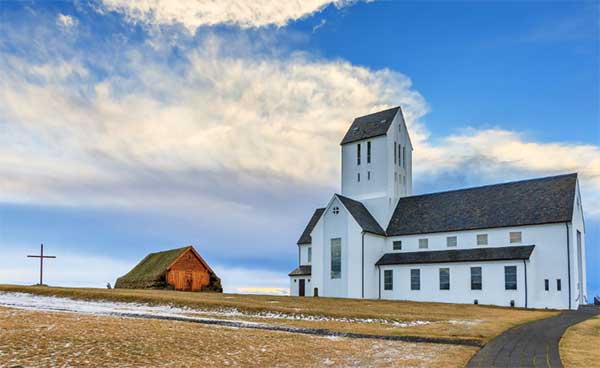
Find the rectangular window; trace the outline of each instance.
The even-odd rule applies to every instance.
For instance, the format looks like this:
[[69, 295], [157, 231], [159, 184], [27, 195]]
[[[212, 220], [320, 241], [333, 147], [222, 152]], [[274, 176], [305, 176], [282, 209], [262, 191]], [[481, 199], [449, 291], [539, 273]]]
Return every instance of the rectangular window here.
[[471, 267], [471, 290], [482, 290], [482, 268], [480, 267]]
[[402, 160], [402, 156], [401, 154], [402, 150], [400, 149], [401, 145], [399, 145], [398, 154], [398, 165], [401, 166]]
[[393, 250], [401, 250], [402, 248], [402, 241], [393, 241]]
[[368, 172], [368, 180], [370, 180], [371, 176], [371, 174], [369, 170]]
[[361, 163], [361, 144], [359, 144], [361, 143], [357, 144], [357, 165], [360, 165]]
[[447, 247], [456, 247], [457, 245], [457, 236], [451, 236], [447, 237]]
[[360, 173], [357, 173], [357, 181], [360, 182]]
[[562, 287], [561, 283], [561, 279], [557, 279], [556, 282], [557, 291], [561, 291]]
[[397, 152], [397, 144], [398, 143], [394, 142], [394, 164], [398, 163], [397, 162], [397, 156], [396, 158]]
[[510, 243], [521, 243], [522, 241], [522, 233], [520, 232], [511, 232], [510, 231], [509, 236]]
[[341, 279], [341, 238], [335, 238], [331, 240], [331, 279]]
[[411, 290], [420, 290], [420, 269], [411, 269]]
[[367, 163], [371, 163], [371, 142], [369, 142], [371, 141], [367, 142]]
[[393, 290], [393, 270], [384, 270], [384, 290]]
[[477, 245], [487, 245], [488, 243], [488, 234], [477, 234], [476, 238], [477, 240]]
[[308, 247], [307, 250], [307, 259], [308, 263], [311, 263], [312, 259], [312, 247]]
[[505, 290], [517, 290], [517, 267], [515, 266], [506, 266], [504, 267], [505, 275]]
[[549, 291], [549, 280], [547, 279], [545, 279], [544, 282], [545, 291]]
[[406, 146], [404, 146], [402, 150], [403, 167], [406, 168]]
[[428, 247], [428, 239], [426, 238], [424, 239], [419, 239], [419, 248], [422, 249], [427, 249]]
[[441, 268], [440, 267], [439, 272], [440, 290], [450, 290], [450, 277], [449, 268]]

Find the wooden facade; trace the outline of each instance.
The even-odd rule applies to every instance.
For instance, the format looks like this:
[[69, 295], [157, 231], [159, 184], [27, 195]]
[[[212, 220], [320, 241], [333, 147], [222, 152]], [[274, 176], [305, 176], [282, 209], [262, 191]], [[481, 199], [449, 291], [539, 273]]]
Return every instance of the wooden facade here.
[[208, 267], [192, 248], [190, 248], [183, 253], [167, 268], [166, 279], [167, 283], [177, 290], [194, 291], [199, 291], [205, 286], [209, 285], [210, 279], [210, 272]]

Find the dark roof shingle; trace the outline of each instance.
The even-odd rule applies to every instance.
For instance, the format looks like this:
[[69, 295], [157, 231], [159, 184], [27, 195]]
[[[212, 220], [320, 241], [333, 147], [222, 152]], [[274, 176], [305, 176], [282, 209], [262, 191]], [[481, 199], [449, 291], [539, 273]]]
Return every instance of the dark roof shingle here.
[[311, 275], [311, 265], [301, 265], [290, 273], [289, 272], [289, 276], [302, 276]]
[[385, 232], [376, 220], [362, 203], [343, 196], [338, 194], [336, 195], [347, 209], [353, 217], [365, 232], [381, 235], [385, 235]]
[[318, 221], [325, 210], [325, 208], [319, 208], [317, 209], [316, 209], [297, 242], [298, 245], [303, 244], [311, 244], [312, 242], [311, 235], [310, 235], [314, 227]]
[[439, 263], [495, 261], [504, 260], [520, 260], [529, 258], [534, 249], [535, 245], [522, 246], [494, 247], [456, 250], [431, 251], [409, 252], [389, 253], [385, 254], [377, 261], [376, 265], [421, 264]]
[[342, 145], [369, 138], [380, 136], [386, 134], [397, 112], [402, 109], [398, 106], [393, 108], [375, 113], [356, 118], [351, 125], [340, 144]]
[[571, 221], [576, 188], [577, 174], [564, 175], [445, 192], [401, 198], [398, 203], [386, 230], [387, 236], [393, 236], [489, 228], [565, 222]]

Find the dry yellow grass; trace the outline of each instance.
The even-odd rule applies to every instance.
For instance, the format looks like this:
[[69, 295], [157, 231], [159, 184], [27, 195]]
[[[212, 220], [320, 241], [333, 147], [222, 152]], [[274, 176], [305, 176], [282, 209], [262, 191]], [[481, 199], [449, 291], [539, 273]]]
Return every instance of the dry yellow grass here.
[[598, 365], [600, 361], [600, 316], [596, 316], [573, 326], [568, 329], [561, 339], [559, 348], [562, 362], [565, 367], [593, 367]]
[[195, 293], [157, 290], [91, 289], [35, 287], [0, 285], [0, 291], [26, 292], [88, 300], [102, 300], [140, 302], [152, 304], [165, 304], [210, 309], [235, 308], [241, 311], [252, 312], [278, 312], [292, 314], [353, 318], [370, 318], [400, 321], [429, 321], [434, 323], [427, 325], [397, 328], [386, 325], [370, 323], [321, 322], [307, 321], [272, 320], [260, 319], [263, 322], [309, 327], [327, 328], [339, 331], [347, 331], [367, 333], [472, 339], [487, 341], [510, 327], [530, 321], [557, 315], [555, 311], [515, 309], [474, 305], [462, 305], [435, 303], [324, 298], [315, 298], [209, 293]]
[[87, 367], [200, 367], [204, 366], [261, 367], [313, 367], [332, 366], [387, 367], [462, 367], [477, 349], [472, 347], [424, 344], [363, 339], [329, 338], [288, 333], [206, 326], [184, 322], [135, 319], [65, 313], [28, 311], [0, 307], [0, 366], [19, 365], [37, 367], [68, 366]]

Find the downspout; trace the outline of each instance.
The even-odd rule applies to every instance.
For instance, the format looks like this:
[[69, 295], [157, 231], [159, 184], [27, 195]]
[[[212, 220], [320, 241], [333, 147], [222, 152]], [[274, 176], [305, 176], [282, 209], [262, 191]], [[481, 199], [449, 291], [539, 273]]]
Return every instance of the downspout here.
[[569, 230], [569, 226], [568, 222], [564, 224], [566, 225], [567, 246], [567, 250], [568, 270], [568, 284], [569, 310], [571, 310], [571, 300], [572, 296], [571, 285], [571, 280], [570, 259], [570, 241]]
[[362, 256], [361, 263], [362, 261], [361, 276], [361, 282], [362, 288], [361, 293], [363, 300], [364, 298], [364, 266], [365, 268], [364, 259], [364, 245], [365, 235], [365, 231], [362, 231]]
[[378, 269], [379, 276], [378, 277], [378, 292], [379, 294], [378, 299], [381, 299], [381, 269], [379, 265], [377, 265]]
[[523, 259], [524, 268], [525, 280], [525, 308], [528, 308], [528, 290], [527, 273], [527, 268], [526, 261], [527, 260]]

